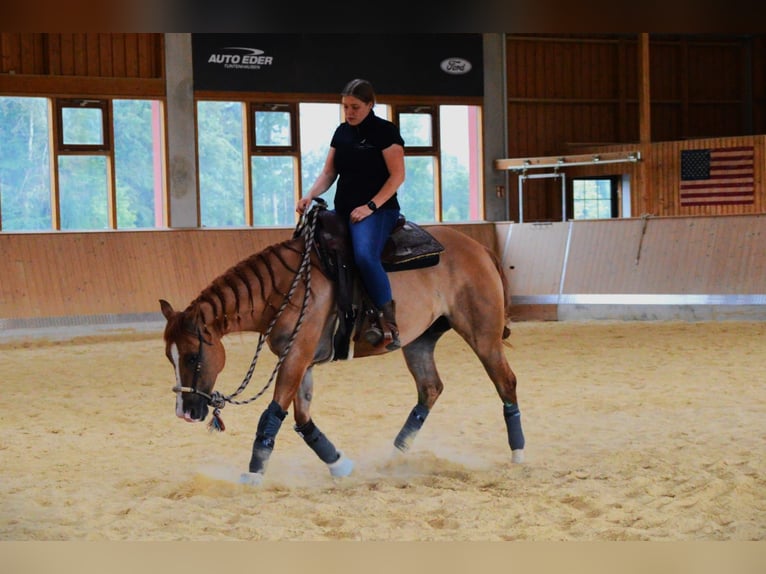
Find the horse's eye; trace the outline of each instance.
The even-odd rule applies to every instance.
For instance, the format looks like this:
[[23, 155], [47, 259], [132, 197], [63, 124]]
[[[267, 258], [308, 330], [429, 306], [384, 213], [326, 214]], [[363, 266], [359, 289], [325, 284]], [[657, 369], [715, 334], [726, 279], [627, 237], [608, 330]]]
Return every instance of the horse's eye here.
[[186, 357], [186, 361], [187, 365], [191, 367], [195, 367], [198, 361], [199, 357], [197, 354], [191, 354]]

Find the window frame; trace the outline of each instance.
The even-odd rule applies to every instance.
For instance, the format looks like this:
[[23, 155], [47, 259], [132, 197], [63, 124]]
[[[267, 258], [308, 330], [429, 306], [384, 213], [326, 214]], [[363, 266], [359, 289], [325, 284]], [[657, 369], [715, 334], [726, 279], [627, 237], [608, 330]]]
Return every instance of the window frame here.
[[[250, 124], [246, 127], [248, 134], [248, 145], [247, 154], [250, 155], [299, 156], [300, 148], [298, 118], [298, 106], [296, 102], [262, 102], [255, 100], [246, 101], [248, 113], [246, 120]], [[285, 146], [273, 145], [258, 145], [257, 142], [255, 117], [257, 112], [275, 112], [278, 111], [287, 112], [290, 116], [290, 144]]]
[[443, 197], [440, 126], [439, 109], [440, 104], [410, 103], [404, 102], [402, 103], [390, 103], [392, 120], [401, 130], [401, 115], [406, 114], [423, 114], [430, 115], [431, 145], [427, 146], [407, 145], [406, 137], [404, 148], [405, 158], [410, 157], [429, 157], [433, 160], [434, 186], [434, 222], [443, 222]]
[[[104, 157], [106, 162], [107, 229], [117, 229], [116, 175], [114, 167], [114, 153], [112, 121], [112, 98], [71, 98], [52, 98], [54, 110], [52, 128], [54, 133], [51, 157], [52, 167], [52, 191], [53, 199], [51, 209], [52, 226], [54, 230], [61, 231], [62, 216], [59, 157], [97, 156]], [[103, 142], [99, 144], [65, 144], [64, 139], [64, 120], [63, 111], [68, 108], [83, 109], [101, 109]]]
[[610, 185], [610, 217], [607, 219], [616, 219], [622, 217], [620, 200], [622, 176], [617, 174], [611, 174], [609, 175], [587, 176], [574, 176], [569, 178], [567, 184], [567, 209], [571, 216], [571, 220], [584, 221], [601, 219], [605, 218], [597, 218], [577, 219], [575, 216], [575, 203], [574, 192], [575, 182], [580, 181], [598, 181], [600, 180], [609, 181]]
[[401, 117], [403, 114], [424, 115], [430, 115], [431, 142], [431, 146], [424, 146], [408, 145], [405, 139], [405, 154], [415, 156], [424, 156], [433, 155], [437, 157], [441, 154], [441, 147], [439, 127], [439, 105], [435, 104], [391, 104], [393, 121], [395, 124], [401, 128]]
[[[112, 120], [111, 99], [75, 98], [54, 98], [55, 115], [56, 119], [54, 123], [55, 127], [55, 147], [57, 155], [71, 154], [76, 155], [88, 155], [89, 152], [98, 155], [105, 155], [113, 152], [114, 142]], [[102, 130], [103, 140], [102, 144], [68, 144], [64, 142], [64, 120], [63, 113], [65, 109], [101, 109]]]

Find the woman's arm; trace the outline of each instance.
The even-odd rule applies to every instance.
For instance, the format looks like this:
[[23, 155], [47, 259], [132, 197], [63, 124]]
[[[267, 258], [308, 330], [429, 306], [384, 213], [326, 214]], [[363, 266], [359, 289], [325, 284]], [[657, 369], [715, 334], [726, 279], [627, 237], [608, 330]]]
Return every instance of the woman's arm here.
[[[404, 147], [398, 144], [392, 144], [382, 152], [389, 173], [389, 177], [379, 191], [372, 199], [376, 206], [380, 207], [394, 195], [405, 180]], [[351, 220], [354, 222], [359, 221], [372, 214], [372, 210], [365, 204], [354, 209], [351, 214]]]
[[296, 211], [300, 213], [304, 212], [315, 198], [327, 191], [331, 186], [337, 177], [337, 173], [334, 167], [334, 162], [335, 148], [330, 147], [322, 170], [317, 177], [315, 181], [306, 194], [296, 203]]

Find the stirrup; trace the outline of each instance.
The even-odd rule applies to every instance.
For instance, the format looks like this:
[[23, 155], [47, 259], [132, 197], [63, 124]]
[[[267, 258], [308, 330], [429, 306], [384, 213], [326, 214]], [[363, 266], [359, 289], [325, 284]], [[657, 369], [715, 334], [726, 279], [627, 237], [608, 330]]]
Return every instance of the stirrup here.
[[368, 343], [373, 346], [377, 346], [383, 342], [384, 338], [384, 334], [377, 326], [372, 326], [363, 333], [363, 339]]
[[383, 317], [382, 312], [369, 309], [367, 313], [369, 325], [367, 330], [364, 331], [362, 338], [369, 344], [373, 346], [379, 346], [384, 340], [385, 335], [381, 327], [383, 323]]

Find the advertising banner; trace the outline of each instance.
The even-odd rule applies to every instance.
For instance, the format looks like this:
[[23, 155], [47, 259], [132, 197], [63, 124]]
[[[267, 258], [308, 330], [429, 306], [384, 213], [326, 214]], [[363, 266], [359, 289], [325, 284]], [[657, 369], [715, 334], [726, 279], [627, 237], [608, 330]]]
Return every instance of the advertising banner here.
[[192, 34], [194, 90], [337, 94], [349, 80], [359, 77], [369, 80], [379, 94], [479, 97], [483, 96], [482, 34], [214, 34]]

